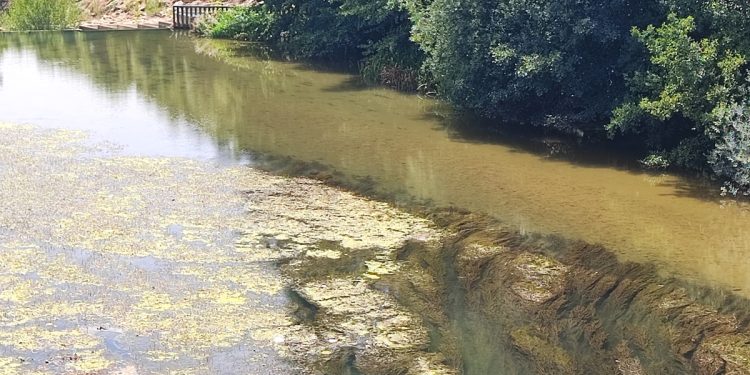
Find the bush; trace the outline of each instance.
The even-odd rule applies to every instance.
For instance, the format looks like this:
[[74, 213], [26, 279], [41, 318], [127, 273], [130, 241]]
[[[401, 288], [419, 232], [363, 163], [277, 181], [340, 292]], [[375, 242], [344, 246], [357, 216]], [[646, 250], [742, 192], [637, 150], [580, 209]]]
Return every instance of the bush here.
[[716, 122], [719, 134], [714, 148], [709, 157], [709, 161], [714, 173], [726, 179], [724, 193], [750, 195], [750, 107], [746, 101], [742, 104], [733, 104], [718, 111]]
[[629, 29], [634, 25], [645, 25], [658, 14], [655, 1], [631, 0], [600, 1], [596, 0], [537, 0], [533, 1], [509, 0], [436, 0], [428, 6], [413, 6], [417, 14], [414, 38], [427, 54], [426, 69], [434, 78], [441, 95], [461, 107], [504, 122], [551, 126], [571, 133], [602, 132], [601, 124], [607, 120], [613, 108], [619, 104], [625, 90], [624, 74], [636, 68], [639, 58]]
[[276, 16], [263, 6], [257, 6], [255, 7], [238, 7], [225, 11], [219, 13], [215, 16], [203, 19], [196, 24], [195, 29], [199, 34], [205, 35], [214, 38], [222, 38], [241, 39], [257, 41], [266, 41], [270, 39], [270, 32], [274, 26], [276, 20]]
[[647, 69], [635, 73], [631, 78], [629, 84], [633, 94], [615, 115], [609, 126], [610, 130], [620, 129], [624, 131], [641, 125], [644, 117], [650, 116], [659, 121], [664, 122], [678, 115], [701, 129], [707, 124], [712, 122], [714, 117], [712, 113], [719, 103], [728, 103], [737, 92], [741, 78], [741, 69], [745, 63], [744, 57], [733, 51], [722, 48], [718, 40], [709, 38], [695, 39], [691, 35], [695, 30], [695, 23], [693, 17], [679, 18], [674, 14], [669, 14], [667, 22], [658, 27], [650, 26], [643, 30], [633, 29], [633, 36], [646, 46], [651, 63]]
[[[274, 42], [277, 49], [293, 57], [301, 58], [358, 60], [378, 48], [378, 43], [397, 34], [394, 39], [409, 42], [409, 21], [408, 16], [397, 3], [390, 0], [268, 0], [264, 3], [279, 17]], [[393, 55], [402, 55], [400, 50]]]
[[6, 27], [12, 30], [56, 30], [75, 27], [81, 18], [81, 12], [75, 0], [13, 0], [10, 5], [2, 20], [2, 24]]
[[400, 90], [415, 90], [418, 84], [419, 69], [423, 59], [422, 51], [410, 39], [411, 23], [405, 9], [395, 2], [388, 0], [267, 0], [263, 5], [249, 8], [238, 8], [201, 21], [196, 28], [197, 32], [211, 37], [241, 39], [266, 42], [278, 52], [293, 58], [304, 59], [321, 59], [355, 63], [360, 67], [360, 72], [366, 82], [381, 83]]
[[[649, 134], [647, 141], [652, 148], [668, 149], [666, 156], [669, 164], [694, 169], [704, 169], [709, 166], [706, 155], [717, 151], [713, 149], [723, 142], [715, 143], [728, 135], [726, 131], [735, 132], [724, 110], [740, 96], [746, 62], [745, 57], [730, 46], [727, 39], [711, 33], [703, 37], [698, 37], [696, 21], [692, 16], [681, 18], [672, 12], [663, 24], [642, 29], [633, 29], [633, 36], [644, 45], [649, 61], [647, 66], [631, 75], [628, 82], [629, 95], [622, 105], [614, 111], [608, 129], [612, 132], [616, 131]], [[722, 157], [714, 155], [710, 168], [720, 175], [734, 179], [724, 163], [718, 161], [725, 159], [726, 151], [721, 152]]]
[[415, 91], [424, 79], [420, 77], [419, 70], [425, 57], [416, 44], [410, 41], [410, 23], [405, 19], [400, 25], [390, 30], [379, 40], [360, 45], [362, 56], [360, 63], [360, 73], [367, 84], [381, 84], [400, 91]]

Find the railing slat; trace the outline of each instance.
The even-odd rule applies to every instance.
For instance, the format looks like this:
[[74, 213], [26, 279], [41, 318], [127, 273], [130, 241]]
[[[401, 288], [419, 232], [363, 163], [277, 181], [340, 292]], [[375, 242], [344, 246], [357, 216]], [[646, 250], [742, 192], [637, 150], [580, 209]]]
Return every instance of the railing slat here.
[[195, 19], [200, 16], [208, 14], [214, 14], [219, 11], [233, 8], [235, 6], [225, 5], [173, 5], [173, 29], [188, 29], [192, 27]]

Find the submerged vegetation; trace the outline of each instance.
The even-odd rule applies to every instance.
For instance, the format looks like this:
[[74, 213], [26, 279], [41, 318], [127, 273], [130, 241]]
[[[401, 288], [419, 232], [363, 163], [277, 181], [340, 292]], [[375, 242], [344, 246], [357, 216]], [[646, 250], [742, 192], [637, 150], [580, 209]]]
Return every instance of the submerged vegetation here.
[[76, 26], [81, 17], [81, 11], [76, 0], [15, 0], [9, 3], [6, 12], [0, 15], [0, 26], [13, 30], [56, 30], [70, 28]]
[[403, 89], [430, 88], [458, 107], [504, 123], [544, 127], [590, 140], [606, 140], [637, 145], [646, 160], [657, 161], [658, 167], [675, 167], [710, 172], [726, 181], [726, 192], [750, 194], [747, 169], [750, 164], [747, 115], [748, 57], [750, 53], [750, 4], [739, 0], [629, 0], [607, 1], [540, 0], [532, 3], [512, 0], [437, 0], [426, 2], [411, 0], [304, 0], [270, 0], [259, 6], [235, 10], [203, 22], [198, 31], [213, 37], [235, 38], [264, 42], [290, 57], [308, 59], [345, 59], [359, 63], [364, 79]]

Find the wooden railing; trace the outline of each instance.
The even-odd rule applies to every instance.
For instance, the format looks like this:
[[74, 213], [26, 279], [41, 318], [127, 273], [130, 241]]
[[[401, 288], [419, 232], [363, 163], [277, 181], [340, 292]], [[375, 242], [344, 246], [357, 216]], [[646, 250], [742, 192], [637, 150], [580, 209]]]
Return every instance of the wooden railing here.
[[173, 29], [191, 29], [196, 18], [196, 17], [208, 14], [214, 14], [220, 11], [233, 8], [233, 6], [227, 5], [173, 5]]

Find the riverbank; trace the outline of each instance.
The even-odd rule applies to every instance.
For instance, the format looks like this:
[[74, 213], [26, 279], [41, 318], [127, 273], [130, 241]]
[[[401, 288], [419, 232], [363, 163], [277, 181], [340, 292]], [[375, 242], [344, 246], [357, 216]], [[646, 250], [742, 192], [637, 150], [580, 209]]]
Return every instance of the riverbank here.
[[136, 25], [140, 23], [153, 24], [171, 24], [172, 20], [172, 5], [215, 5], [220, 4], [224, 5], [245, 6], [254, 4], [257, 0], [226, 0], [218, 2], [214, 1], [190, 0], [153, 0], [141, 2], [140, 1], [124, 0], [105, 1], [101, 0], [86, 0], [79, 2], [84, 13], [84, 20], [82, 24], [105, 24]]
[[[186, 0], [149, 0], [145, 1], [135, 0], [80, 0], [78, 4], [81, 10], [81, 18], [76, 28], [86, 31], [101, 30], [161, 29], [168, 29], [172, 27], [172, 5], [217, 5], [216, 1]], [[219, 3], [224, 5], [245, 6], [255, 4], [256, 0], [226, 0]], [[4, 10], [11, 2], [0, 2], [0, 11]], [[0, 25], [0, 31], [3, 31], [2, 25]]]

